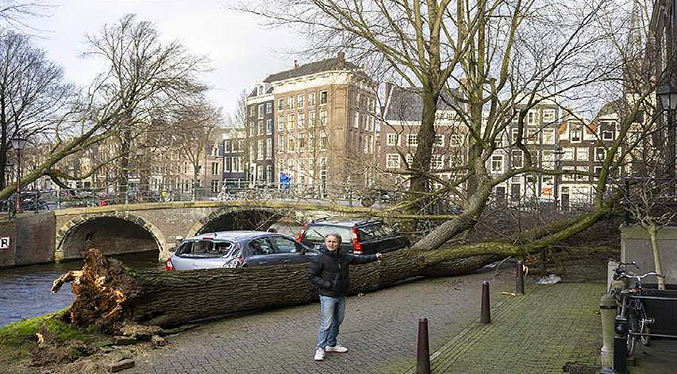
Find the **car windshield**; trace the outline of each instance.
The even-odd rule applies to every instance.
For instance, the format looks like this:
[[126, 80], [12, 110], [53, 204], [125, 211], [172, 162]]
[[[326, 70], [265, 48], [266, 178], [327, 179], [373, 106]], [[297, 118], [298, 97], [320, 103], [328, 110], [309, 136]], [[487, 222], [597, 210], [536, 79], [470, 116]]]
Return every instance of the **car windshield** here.
[[309, 241], [318, 242], [324, 242], [324, 237], [331, 233], [338, 233], [342, 239], [342, 243], [349, 243], [352, 239], [352, 229], [348, 227], [329, 226], [319, 225], [309, 225], [305, 235], [305, 239]]
[[232, 242], [217, 242], [205, 240], [192, 241], [184, 242], [177, 251], [177, 255], [187, 257], [221, 257], [228, 256], [233, 247]]

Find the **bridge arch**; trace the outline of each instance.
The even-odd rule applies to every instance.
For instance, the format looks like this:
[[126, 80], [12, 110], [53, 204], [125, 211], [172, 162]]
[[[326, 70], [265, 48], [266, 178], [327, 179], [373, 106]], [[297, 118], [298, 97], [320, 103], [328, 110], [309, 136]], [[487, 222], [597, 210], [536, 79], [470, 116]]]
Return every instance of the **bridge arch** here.
[[187, 236], [192, 236], [208, 232], [236, 230], [266, 230], [284, 215], [277, 209], [261, 207], [223, 207], [214, 211], [195, 222], [188, 232]]
[[[106, 255], [156, 250], [161, 253], [165, 248], [165, 236], [157, 227], [145, 219], [129, 212], [116, 211], [79, 216], [67, 222], [57, 230], [55, 241], [56, 247], [55, 256], [57, 260], [82, 257], [80, 252], [94, 246]], [[139, 250], [129, 250], [130, 246]]]

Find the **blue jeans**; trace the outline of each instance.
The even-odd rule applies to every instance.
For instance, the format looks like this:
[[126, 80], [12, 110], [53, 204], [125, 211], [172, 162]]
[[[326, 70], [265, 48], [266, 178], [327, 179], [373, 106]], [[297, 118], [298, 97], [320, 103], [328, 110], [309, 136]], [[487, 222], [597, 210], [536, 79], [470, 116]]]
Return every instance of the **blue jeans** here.
[[345, 296], [341, 297], [332, 297], [320, 295], [321, 317], [321, 321], [318, 336], [317, 348], [323, 348], [327, 346], [336, 346], [337, 342], [337, 337], [339, 333], [339, 327], [344, 318], [345, 310]]

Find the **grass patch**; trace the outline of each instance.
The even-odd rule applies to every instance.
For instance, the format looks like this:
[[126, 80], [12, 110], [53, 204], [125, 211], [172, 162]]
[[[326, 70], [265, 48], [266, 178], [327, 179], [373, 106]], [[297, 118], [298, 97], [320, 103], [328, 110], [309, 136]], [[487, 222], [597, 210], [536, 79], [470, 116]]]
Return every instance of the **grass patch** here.
[[0, 365], [15, 364], [28, 359], [31, 357], [31, 352], [37, 345], [37, 338], [36, 334], [44, 324], [54, 336], [61, 341], [79, 340], [90, 343], [106, 340], [105, 336], [96, 332], [94, 329], [82, 329], [76, 328], [63, 322], [61, 318], [65, 312], [64, 310], [58, 312], [41, 316], [31, 318], [9, 324], [0, 328]]

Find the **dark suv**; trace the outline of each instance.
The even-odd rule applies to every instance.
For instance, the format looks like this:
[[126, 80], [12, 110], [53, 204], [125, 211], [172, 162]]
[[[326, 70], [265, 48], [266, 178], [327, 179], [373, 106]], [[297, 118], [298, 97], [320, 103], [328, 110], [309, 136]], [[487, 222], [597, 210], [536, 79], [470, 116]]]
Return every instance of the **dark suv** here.
[[324, 243], [324, 237], [333, 232], [338, 233], [342, 238], [341, 248], [346, 250], [350, 253], [358, 254], [374, 254], [378, 252], [383, 253], [407, 247], [411, 244], [405, 236], [397, 234], [393, 228], [384, 224], [382, 221], [366, 220], [325, 219], [323, 220], [313, 221], [305, 225], [299, 234], [297, 241], [312, 248], [317, 248]]

